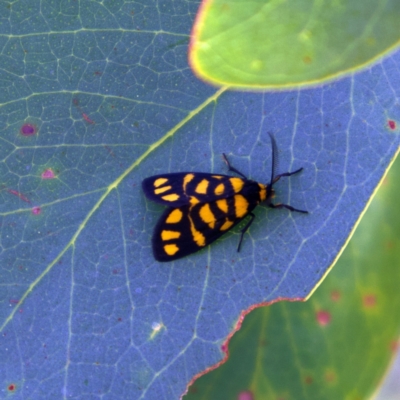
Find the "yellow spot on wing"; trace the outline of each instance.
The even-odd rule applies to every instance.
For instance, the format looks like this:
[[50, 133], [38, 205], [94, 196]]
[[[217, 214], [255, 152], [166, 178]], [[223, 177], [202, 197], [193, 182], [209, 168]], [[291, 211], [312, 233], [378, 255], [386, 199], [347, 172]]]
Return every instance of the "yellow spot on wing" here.
[[174, 244], [166, 244], [168, 245], [164, 245], [164, 250], [168, 255], [173, 256], [178, 250], [179, 252], [179, 247]]
[[153, 187], [158, 187], [162, 185], [168, 181], [168, 179], [166, 178], [159, 178], [155, 180], [153, 184], [155, 186]]
[[233, 221], [231, 221], [227, 219], [226, 220], [222, 226], [220, 228], [221, 231], [227, 230], [233, 225]]
[[234, 192], [236, 193], [240, 192], [244, 185], [244, 180], [240, 178], [234, 177], [232, 178], [229, 179], [229, 180], [232, 185]]
[[186, 187], [189, 182], [194, 178], [194, 174], [189, 174], [185, 175], [185, 176], [183, 180], [183, 189], [185, 193], [186, 191]]
[[199, 247], [201, 247], [205, 246], [205, 238], [203, 234], [196, 229], [193, 222], [191, 218], [189, 216], [191, 232], [192, 233], [193, 239]]
[[219, 183], [221, 184], [218, 184], [214, 191], [215, 195], [220, 195], [224, 193], [225, 189], [225, 185], [223, 183]]
[[215, 216], [211, 210], [209, 204], [207, 203], [200, 208], [199, 214], [202, 221], [208, 224], [211, 229], [214, 229], [216, 220]]
[[159, 194], [169, 190], [173, 187], [170, 186], [163, 186], [163, 187], [155, 189], [154, 192], [155, 194]]
[[196, 197], [192, 196], [190, 196], [190, 204], [193, 205], [198, 204], [200, 202]]
[[199, 193], [200, 194], [205, 194], [207, 193], [207, 189], [209, 184], [209, 180], [205, 179], [203, 179], [196, 187], [195, 192]]
[[241, 195], [235, 195], [234, 197], [235, 213], [237, 218], [241, 218], [244, 216], [248, 213], [248, 206], [249, 204], [245, 197]]
[[181, 210], [179, 209], [174, 209], [168, 216], [166, 220], [166, 223], [171, 224], [177, 223], [181, 221], [183, 214]]
[[216, 201], [216, 203], [218, 208], [225, 213], [228, 213], [228, 204], [226, 199], [220, 199]]
[[178, 231], [164, 230], [161, 233], [161, 237], [163, 241], [171, 240], [172, 239], [176, 239], [180, 237], [181, 236], [181, 232]]
[[179, 195], [177, 194], [171, 194], [163, 196], [161, 198], [166, 201], [175, 201], [179, 199]]
[[220, 180], [224, 177], [220, 175], [212, 175], [212, 179], [213, 178]]

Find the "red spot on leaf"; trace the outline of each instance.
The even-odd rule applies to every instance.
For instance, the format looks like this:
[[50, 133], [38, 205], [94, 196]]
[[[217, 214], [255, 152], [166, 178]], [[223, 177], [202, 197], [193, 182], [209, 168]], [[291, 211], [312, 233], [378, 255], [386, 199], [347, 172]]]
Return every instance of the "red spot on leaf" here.
[[22, 200], [28, 203], [30, 203], [30, 200], [25, 196], [21, 193], [17, 191], [11, 189], [7, 189], [8, 193], [12, 194], [18, 197]]
[[86, 120], [85, 121], [91, 124], [95, 124], [95, 122], [90, 119], [88, 115], [84, 113], [79, 105], [79, 100], [75, 98], [75, 99], [72, 100], [74, 105], [75, 105], [78, 110], [82, 113], [82, 117]]
[[267, 340], [263, 339], [259, 341], [259, 345], [260, 347], [264, 347], [267, 346], [268, 342]]
[[227, 352], [228, 348], [226, 344], [222, 344], [224, 345], [221, 345], [221, 351], [226, 352]]
[[400, 343], [398, 340], [394, 340], [396, 341], [392, 341], [390, 345], [390, 350], [395, 353], [398, 351]]
[[196, 388], [193, 384], [192, 386], [189, 387], [188, 392], [189, 393], [190, 393], [194, 394], [198, 392], [197, 386]]
[[336, 302], [340, 300], [341, 294], [338, 290], [335, 290], [331, 292], [331, 297], [332, 301]]
[[51, 179], [55, 178], [55, 175], [52, 169], [48, 168], [50, 169], [46, 169], [41, 175], [42, 179]]
[[17, 299], [11, 299], [9, 300], [10, 304], [18, 304], [19, 302], [19, 300]]
[[330, 371], [326, 372], [324, 377], [327, 382], [332, 382], [336, 381], [336, 375], [333, 371]]
[[396, 122], [393, 120], [388, 120], [388, 126], [391, 130], [395, 130], [396, 128]]
[[368, 294], [363, 297], [363, 305], [368, 308], [370, 308], [375, 307], [376, 303], [376, 296], [372, 294]]
[[330, 323], [331, 319], [331, 315], [329, 312], [325, 311], [318, 311], [317, 314], [317, 320], [319, 324], [319, 325], [324, 326], [328, 325]]
[[95, 122], [90, 119], [87, 115], [88, 114], [82, 113], [82, 118], [83, 116], [84, 120], [90, 124], [95, 124]]
[[33, 207], [32, 210], [32, 214], [37, 215], [39, 215], [41, 212], [41, 208], [37, 206], [35, 207]]
[[309, 385], [313, 383], [313, 378], [310, 376], [306, 376], [304, 382], [305, 380], [305, 383]]
[[390, 241], [388, 241], [385, 246], [387, 250], [392, 250], [394, 247], [394, 242]]
[[115, 155], [111, 148], [109, 146], [105, 145], [104, 146], [105, 148], [111, 156], [115, 157]]
[[16, 388], [16, 384], [12, 383], [8, 385], [7, 390], [10, 392], [15, 392]]
[[237, 400], [254, 400], [254, 397], [252, 392], [250, 391], [243, 391], [238, 394]]
[[37, 133], [37, 129], [35, 125], [28, 123], [27, 124], [23, 124], [21, 128], [20, 129], [20, 133], [24, 136], [31, 136], [36, 134]]

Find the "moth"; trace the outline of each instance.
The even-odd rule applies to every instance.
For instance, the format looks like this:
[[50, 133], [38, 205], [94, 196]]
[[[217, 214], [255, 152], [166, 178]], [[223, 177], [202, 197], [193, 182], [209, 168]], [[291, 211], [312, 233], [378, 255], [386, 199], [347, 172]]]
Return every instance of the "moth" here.
[[231, 165], [223, 152], [223, 158], [229, 171], [239, 176], [226, 175], [198, 172], [185, 172], [169, 173], [152, 176], [143, 180], [142, 188], [147, 198], [153, 201], [168, 207], [163, 213], [155, 227], [152, 239], [153, 254], [156, 260], [162, 262], [172, 261], [189, 255], [202, 249], [210, 244], [248, 217], [248, 221], [242, 229], [237, 249], [240, 250], [244, 235], [251, 225], [255, 218], [253, 211], [256, 206], [263, 202], [270, 208], [285, 208], [293, 212], [308, 213], [308, 211], [298, 209], [286, 204], [279, 203], [275, 204], [271, 202], [275, 195], [273, 185], [283, 177], [287, 177], [301, 172], [303, 168], [290, 172], [275, 175], [276, 143], [273, 136], [269, 134], [272, 147], [272, 169], [270, 182], [265, 184], [249, 179], [237, 169]]

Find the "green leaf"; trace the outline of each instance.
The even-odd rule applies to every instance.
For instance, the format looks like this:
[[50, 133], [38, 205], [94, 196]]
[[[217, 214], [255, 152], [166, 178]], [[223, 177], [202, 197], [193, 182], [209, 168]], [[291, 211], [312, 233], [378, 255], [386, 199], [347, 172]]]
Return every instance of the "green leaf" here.
[[289, 88], [319, 83], [358, 69], [372, 62], [398, 45], [400, 38], [398, 24], [400, 17], [400, 3], [396, 0], [374, 0], [318, 1], [304, 0], [294, 1], [264, 0], [245, 1], [239, 0], [216, 0], [204, 3], [202, 10], [197, 19], [192, 40], [191, 53], [192, 66], [198, 75], [214, 84], [245, 88]]
[[189, 390], [185, 400], [206, 399], [229, 399], [240, 398], [239, 393], [250, 392], [254, 399], [264, 398], [269, 399], [282, 398], [331, 400], [342, 399], [367, 399], [377, 388], [394, 355], [400, 330], [398, 311], [400, 307], [400, 271], [398, 267], [400, 256], [400, 215], [398, 211], [398, 200], [400, 196], [400, 159], [398, 159], [388, 174], [346, 249], [333, 270], [307, 303], [280, 303], [256, 309], [247, 315], [240, 329], [229, 342], [229, 358], [225, 364], [197, 380]]

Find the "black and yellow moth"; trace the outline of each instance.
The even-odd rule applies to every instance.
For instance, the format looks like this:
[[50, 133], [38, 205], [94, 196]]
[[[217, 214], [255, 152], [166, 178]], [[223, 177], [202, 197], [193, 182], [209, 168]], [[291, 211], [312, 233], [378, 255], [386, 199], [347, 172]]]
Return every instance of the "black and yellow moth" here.
[[240, 251], [241, 244], [245, 233], [249, 228], [255, 217], [252, 212], [255, 207], [262, 202], [272, 208], [283, 208], [302, 213], [307, 213], [307, 211], [297, 209], [289, 205], [280, 203], [276, 204], [271, 203], [275, 193], [273, 186], [281, 177], [286, 177], [299, 173], [304, 168], [300, 168], [293, 172], [287, 172], [274, 176], [276, 145], [273, 135], [269, 135], [271, 139], [272, 149], [272, 170], [270, 184], [259, 183], [248, 178], [230, 164], [225, 154], [223, 156], [229, 171], [236, 173], [239, 177], [218, 174], [197, 172], [185, 172], [161, 174], [149, 177], [143, 180], [142, 187], [145, 194], [150, 200], [168, 206], [155, 227], [152, 240], [153, 251], [155, 259], [162, 262], [172, 261], [188, 255], [202, 249], [213, 242], [249, 215], [250, 219], [242, 229], [237, 251]]

